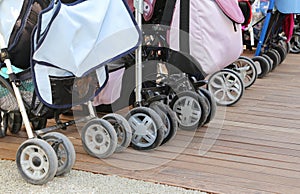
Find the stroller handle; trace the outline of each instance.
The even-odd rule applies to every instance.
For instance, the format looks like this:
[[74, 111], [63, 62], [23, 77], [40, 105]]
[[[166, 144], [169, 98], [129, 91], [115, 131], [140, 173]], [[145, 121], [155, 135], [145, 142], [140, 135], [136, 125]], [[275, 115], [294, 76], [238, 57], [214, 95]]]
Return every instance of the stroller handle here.
[[[3, 48], [7, 47], [5, 44], [4, 38], [1, 32], [0, 35], [0, 49], [5, 49]], [[1, 3], [1, 0], [0, 1]]]
[[1, 49], [4, 49], [8, 46], [5, 44], [4, 35], [3, 37], [2, 33], [0, 33], [0, 42], [1, 56], [1, 60], [4, 59], [4, 61], [7, 67], [7, 73], [9, 74], [13, 73], [11, 62], [7, 57], [7, 53]]

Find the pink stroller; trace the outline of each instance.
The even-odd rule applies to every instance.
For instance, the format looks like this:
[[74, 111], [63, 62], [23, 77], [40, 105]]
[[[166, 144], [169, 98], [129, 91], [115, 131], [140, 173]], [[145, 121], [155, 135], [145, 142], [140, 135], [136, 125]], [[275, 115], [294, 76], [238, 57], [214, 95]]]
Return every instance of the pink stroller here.
[[[181, 129], [194, 130], [210, 121], [213, 117], [215, 109], [214, 105], [215, 101], [221, 105], [232, 105], [239, 101], [244, 91], [244, 84], [240, 74], [233, 70], [241, 71], [244, 69], [232, 67], [223, 69], [237, 60], [242, 52], [243, 48], [240, 23], [244, 20], [242, 13], [236, 1], [199, 1], [193, 0], [187, 1], [173, 0], [161, 1], [158, 0], [154, 1], [147, 1], [144, 5], [144, 11], [149, 15], [153, 15], [151, 19], [145, 17], [143, 28], [144, 41], [143, 46], [143, 77], [145, 77], [143, 86], [145, 103], [150, 99], [159, 98], [162, 96], [167, 96], [166, 102], [176, 114], [176, 118]], [[111, 106], [127, 106], [129, 97], [129, 105], [134, 86], [128, 87], [128, 83], [134, 83], [129, 73], [125, 70], [122, 83], [122, 88], [126, 87], [131, 91], [122, 90], [120, 99]], [[126, 66], [129, 70], [133, 64], [132, 61], [127, 60]], [[163, 65], [167, 71], [161, 72], [157, 67]], [[202, 86], [207, 83], [208, 93]], [[160, 23], [149, 24], [149, 23], [158, 21], [160, 19]], [[146, 12], [149, 10], [155, 11], [153, 14]], [[131, 57], [134, 59], [135, 55], [131, 55], [127, 59]], [[208, 82], [204, 79], [209, 76]], [[154, 4], [155, 2], [155, 7], [149, 6]]]

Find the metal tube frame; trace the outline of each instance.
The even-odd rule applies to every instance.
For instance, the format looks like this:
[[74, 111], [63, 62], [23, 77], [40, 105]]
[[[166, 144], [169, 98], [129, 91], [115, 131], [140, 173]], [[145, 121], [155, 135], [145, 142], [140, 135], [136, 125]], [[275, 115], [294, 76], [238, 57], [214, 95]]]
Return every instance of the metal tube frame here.
[[[136, 92], [135, 90], [136, 96], [136, 104], [141, 104], [142, 98], [141, 94], [142, 88], [142, 45], [139, 45], [135, 52], [136, 57], [135, 58], [135, 63], [136, 67], [135, 70], [136, 70], [135, 74], [136, 78], [135, 76], [136, 82], [135, 80]], [[141, 30], [142, 30], [142, 23], [143, 5], [143, 0], [134, 0], [135, 14], [135, 18], [138, 25]]]
[[[26, 110], [21, 94], [19, 89], [16, 85], [15, 82], [11, 82], [15, 95], [18, 105], [20, 112], [22, 116], [23, 122], [24, 123], [28, 138], [34, 138], [33, 130], [32, 130], [28, 116]], [[7, 73], [10, 74], [14, 73], [12, 67], [12, 65], [10, 59], [5, 59], [4, 62], [6, 65], [7, 69]], [[4, 38], [2, 34], [0, 34], [0, 48], [3, 49], [7, 47], [5, 44]]]
[[255, 56], [259, 56], [261, 54], [261, 50], [265, 40], [265, 35], [266, 37], [267, 32], [271, 17], [274, 6], [275, 0], [270, 0], [269, 3], [269, 5], [265, 19], [260, 36], [260, 38], [256, 49]]

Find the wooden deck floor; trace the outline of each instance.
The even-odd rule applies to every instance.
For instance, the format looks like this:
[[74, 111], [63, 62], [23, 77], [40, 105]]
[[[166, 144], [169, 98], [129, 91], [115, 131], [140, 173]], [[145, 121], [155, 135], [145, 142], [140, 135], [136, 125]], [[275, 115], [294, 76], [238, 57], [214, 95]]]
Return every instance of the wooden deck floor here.
[[[285, 61], [264, 79], [259, 79], [244, 95], [241, 101], [233, 107], [219, 107], [216, 118], [209, 126], [203, 127], [195, 132], [179, 131], [174, 140], [154, 150], [145, 152], [137, 151], [130, 148], [122, 153], [116, 153], [108, 159], [102, 160], [90, 156], [83, 150], [77, 129], [73, 127], [64, 132], [71, 140], [76, 147], [77, 158], [74, 169], [119, 176], [172, 185], [215, 193], [300, 193], [300, 86], [300, 55], [289, 54]], [[17, 148], [25, 139], [22, 134], [18, 136], [8, 136], [0, 140], [0, 158], [14, 160]]]

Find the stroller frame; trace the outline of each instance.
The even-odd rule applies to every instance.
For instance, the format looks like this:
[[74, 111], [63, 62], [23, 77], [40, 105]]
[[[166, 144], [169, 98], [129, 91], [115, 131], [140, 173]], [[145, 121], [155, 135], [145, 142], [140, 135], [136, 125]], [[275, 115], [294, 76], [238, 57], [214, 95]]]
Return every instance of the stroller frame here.
[[[21, 144], [17, 151], [16, 162], [17, 162], [18, 170], [24, 179], [28, 182], [34, 184], [43, 184], [53, 179], [55, 175], [57, 176], [62, 175], [69, 172], [74, 165], [76, 156], [74, 147], [70, 140], [67, 137], [60, 133], [54, 132], [43, 135], [49, 129], [39, 133], [34, 133], [32, 128], [30, 122], [23, 100], [22, 95], [19, 88], [19, 81], [17, 75], [13, 71], [12, 66], [7, 49], [5, 47], [5, 43], [2, 34], [0, 34], [1, 60], [7, 67], [7, 72], [9, 76], [10, 83], [12, 87], [25, 128], [28, 138], [29, 139]], [[5, 135], [6, 131], [5, 126], [0, 126], [5, 128], [1, 135]], [[64, 149], [66, 155], [58, 153]], [[41, 173], [40, 175], [35, 175], [35, 171]], [[33, 157], [32, 161], [30, 161], [29, 157]], [[42, 159], [46, 157], [46, 160]], [[2, 123], [6, 121], [2, 121]], [[24, 166], [26, 163], [26, 167]]]
[[261, 18], [255, 23], [251, 27], [259, 24], [259, 23], [263, 22], [260, 32], [260, 36], [257, 42], [256, 49], [254, 56], [252, 60], [256, 62], [257, 66], [260, 70], [258, 77], [262, 78], [277, 67], [277, 66], [283, 62], [290, 50], [290, 44], [286, 37], [281, 33], [281, 27], [284, 21], [285, 13], [280, 12], [279, 8], [275, 9], [276, 0], [270, 0], [269, 5], [267, 9], [266, 15]]
[[[81, 131], [81, 138], [83, 147], [87, 153], [95, 157], [101, 158], [105, 158], [116, 152], [122, 151], [129, 146], [131, 135], [131, 130], [125, 118], [115, 114], [106, 116], [99, 119], [90, 100], [92, 97], [87, 98], [84, 93], [85, 101], [79, 104], [87, 104], [87, 109], [88, 115], [83, 118], [66, 122], [61, 122], [59, 115], [68, 109], [75, 105], [72, 103], [65, 106], [55, 107], [57, 106], [50, 106], [39, 97], [39, 104], [32, 109], [28, 104], [26, 99], [22, 97], [22, 79], [20, 74], [14, 71], [10, 57], [7, 43], [6, 43], [2, 34], [0, 34], [0, 52], [1, 66], [5, 65], [9, 79], [7, 80], [1, 77], [0, 84], [4, 87], [3, 91], [9, 90], [10, 96], [15, 96], [13, 108], [0, 107], [1, 113], [7, 114], [20, 112], [20, 116], [23, 121], [28, 138], [18, 149], [16, 160], [19, 172], [26, 181], [33, 184], [44, 184], [51, 180], [56, 176], [62, 175], [69, 172], [75, 163], [76, 155], [74, 147], [71, 141], [64, 135], [57, 132], [49, 132], [58, 129], [65, 129], [69, 126], [81, 122], [86, 122]], [[39, 123], [40, 120], [53, 118], [57, 121], [55, 126], [46, 127], [46, 122]], [[73, 88], [68, 81], [72, 81], [77, 77], [75, 75], [66, 77], [71, 79], [67, 81], [66, 87], [69, 92], [68, 94], [73, 92]], [[122, 142], [118, 142], [117, 130], [123, 132]], [[0, 135], [5, 136], [7, 126], [1, 126]], [[34, 87], [33, 97], [35, 100], [38, 96], [38, 91]], [[45, 111], [50, 111], [48, 114], [42, 111], [45, 106]], [[38, 121], [37, 128], [33, 121]], [[125, 5], [122, 11], [127, 11]], [[0, 124], [5, 124], [4, 118]], [[91, 130], [94, 132], [90, 138]], [[98, 88], [98, 84], [95, 86]], [[32, 128], [30, 122], [32, 122]]]

